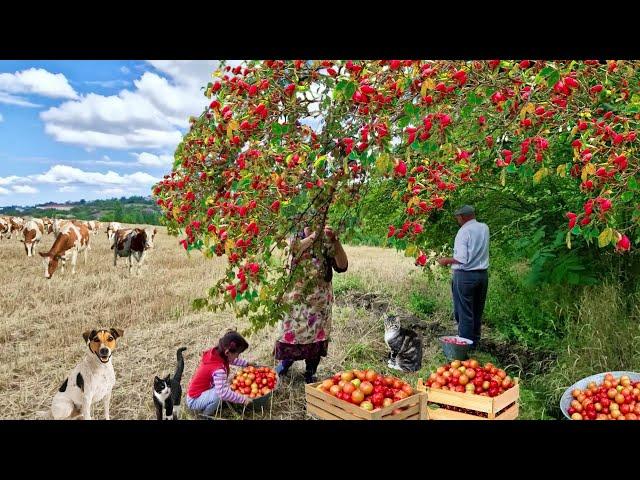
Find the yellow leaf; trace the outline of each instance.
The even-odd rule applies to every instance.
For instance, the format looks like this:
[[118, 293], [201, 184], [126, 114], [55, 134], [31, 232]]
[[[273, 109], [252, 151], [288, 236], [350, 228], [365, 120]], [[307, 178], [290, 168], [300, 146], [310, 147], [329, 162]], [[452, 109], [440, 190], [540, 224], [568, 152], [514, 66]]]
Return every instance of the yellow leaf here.
[[417, 251], [417, 246], [414, 244], [408, 245], [405, 251], [405, 256], [410, 257], [414, 256]]
[[409, 208], [413, 206], [418, 204], [420, 200], [418, 196], [413, 196], [409, 201], [407, 204], [407, 208]]
[[535, 107], [532, 103], [528, 102], [521, 110], [519, 116], [520, 114], [520, 119], [524, 119], [527, 113], [533, 114], [535, 111]]
[[376, 168], [379, 173], [383, 173], [387, 171], [389, 167], [389, 155], [385, 152], [378, 156], [378, 157], [375, 164]]
[[423, 98], [426, 94], [427, 90], [431, 90], [431, 89], [435, 88], [435, 81], [432, 79], [427, 79], [422, 82], [421, 91], [421, 95]]
[[225, 252], [228, 257], [229, 257], [231, 248], [233, 248], [234, 244], [234, 243], [231, 239], [227, 239], [225, 242]]
[[542, 179], [543, 178], [548, 175], [549, 171], [550, 170], [546, 167], [539, 169], [534, 175], [533, 178], [533, 182], [534, 184], [538, 184]]
[[585, 168], [588, 174], [591, 175], [595, 174], [596, 170], [596, 168], [594, 164], [593, 164], [590, 163], [586, 165]]
[[173, 211], [173, 215], [174, 217], [178, 217], [180, 214], [180, 210], [179, 206], [174, 206]]
[[582, 169], [581, 179], [583, 182], [586, 181], [588, 175], [586, 167]]
[[229, 124], [227, 128], [227, 134], [228, 138], [231, 138], [234, 131], [239, 129], [239, 125], [237, 121], [233, 120], [229, 123]]
[[560, 166], [559, 164], [556, 170], [557, 175], [561, 177], [566, 177], [566, 164], [561, 164]]
[[502, 186], [505, 186], [506, 180], [506, 170], [504, 167], [501, 172], [500, 181]]
[[566, 244], [568, 249], [571, 249], [571, 231], [568, 231], [567, 233], [566, 240]]
[[399, 192], [397, 190], [393, 192], [392, 193], [392, 197], [395, 201], [399, 195]]
[[613, 230], [609, 227], [602, 231], [598, 237], [598, 244], [600, 248], [602, 248], [606, 246], [612, 241], [613, 237]]
[[206, 200], [206, 205], [210, 206], [211, 205], [215, 204], [215, 201], [213, 197], [209, 196]]
[[263, 301], [267, 300], [269, 297], [269, 291], [268, 287], [264, 286], [260, 291], [259, 296], [260, 300]]

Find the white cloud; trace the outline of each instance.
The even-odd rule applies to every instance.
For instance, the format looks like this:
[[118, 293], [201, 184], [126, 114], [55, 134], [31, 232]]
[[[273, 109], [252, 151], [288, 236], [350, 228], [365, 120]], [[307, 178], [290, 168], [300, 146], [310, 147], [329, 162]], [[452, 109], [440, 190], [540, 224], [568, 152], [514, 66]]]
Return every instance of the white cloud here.
[[128, 192], [126, 190], [122, 188], [117, 187], [115, 188], [109, 188], [97, 191], [99, 192], [97, 193], [107, 196], [123, 196], [123, 195]]
[[10, 193], [10, 191], [4, 188], [0, 187], [0, 195], [9, 195]]
[[126, 74], [130, 73], [130, 71], [128, 67], [124, 66], [123, 65], [120, 69], [121, 73]]
[[78, 99], [78, 95], [62, 73], [55, 74], [43, 69], [29, 68], [31, 69], [21, 71], [14, 73], [0, 73], [0, 102], [5, 103], [9, 103], [24, 106], [33, 106], [35, 105], [16, 95], [25, 94], [30, 94], [53, 98]]
[[0, 185], [15, 185], [14, 189], [20, 188], [24, 191], [25, 184], [45, 184], [60, 185], [64, 186], [91, 185], [107, 187], [113, 187], [117, 186], [135, 188], [148, 188], [160, 180], [147, 173], [139, 171], [131, 174], [122, 174], [112, 171], [105, 173], [87, 171], [66, 165], [57, 164], [44, 173], [22, 177], [16, 176], [0, 177]]
[[36, 188], [26, 185], [16, 185], [12, 187], [12, 188], [15, 193], [26, 194], [34, 194], [39, 192]]
[[78, 190], [78, 187], [76, 186], [63, 186], [59, 188], [58, 191], [64, 193], [70, 192], [74, 192]]
[[89, 172], [73, 167], [65, 165], [55, 165], [43, 174], [31, 176], [35, 183], [60, 184], [73, 184], [78, 183], [82, 184], [111, 186], [115, 185], [150, 186], [160, 180], [148, 174], [143, 172], [136, 172], [132, 174], [122, 175], [113, 171], [108, 171], [107, 173], [93, 172]]
[[91, 93], [75, 101], [67, 101], [40, 114], [45, 124], [45, 131], [57, 141], [87, 147], [96, 147], [120, 149], [160, 149], [175, 148], [182, 138], [181, 129], [188, 128], [188, 116], [200, 114], [209, 102], [201, 90], [211, 79], [211, 73], [219, 66], [217, 61], [169, 61], [149, 61], [159, 73], [146, 71], [134, 83], [134, 88], [120, 91], [117, 95], [105, 96]]
[[90, 85], [96, 85], [100, 86], [104, 88], [111, 88], [124, 87], [130, 84], [130, 82], [126, 80], [118, 79], [113, 80], [99, 81], [86, 81], [83, 83]]
[[173, 156], [169, 155], [157, 155], [146, 152], [140, 153], [131, 153], [136, 157], [138, 161], [137, 163], [144, 166], [155, 167], [170, 167], [174, 162]]
[[0, 91], [0, 103], [19, 106], [28, 107], [39, 107], [43, 105], [41, 105], [30, 102], [20, 97], [13, 95], [11, 95], [5, 92]]
[[4, 115], [0, 114], [0, 122], [3, 122], [4, 120], [3, 116]]
[[14, 176], [10, 176], [8, 177], [0, 177], [0, 185], [9, 185], [13, 184], [17, 182], [23, 181], [24, 177]]

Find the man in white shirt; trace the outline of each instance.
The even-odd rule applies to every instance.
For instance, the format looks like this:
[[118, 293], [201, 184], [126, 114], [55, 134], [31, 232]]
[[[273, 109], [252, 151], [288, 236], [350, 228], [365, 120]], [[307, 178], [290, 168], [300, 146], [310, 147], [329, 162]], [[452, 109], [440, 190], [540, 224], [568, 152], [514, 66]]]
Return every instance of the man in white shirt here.
[[475, 219], [475, 211], [472, 206], [466, 205], [454, 212], [457, 222], [461, 226], [455, 238], [453, 258], [441, 258], [437, 261], [443, 266], [451, 266], [453, 271], [452, 286], [452, 293], [454, 305], [454, 313], [458, 328], [459, 336], [473, 340], [475, 349], [480, 339], [481, 327], [481, 320], [486, 298], [488, 283], [489, 251], [489, 229], [486, 224], [479, 222]]

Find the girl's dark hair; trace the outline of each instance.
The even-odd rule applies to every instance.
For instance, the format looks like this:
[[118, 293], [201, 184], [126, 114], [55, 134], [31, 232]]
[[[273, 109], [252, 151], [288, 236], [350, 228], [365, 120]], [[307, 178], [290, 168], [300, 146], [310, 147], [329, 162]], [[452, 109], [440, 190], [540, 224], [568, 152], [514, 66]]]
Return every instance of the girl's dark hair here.
[[228, 330], [223, 337], [219, 340], [217, 348], [220, 354], [224, 354], [227, 349], [232, 353], [241, 353], [248, 349], [249, 345], [247, 341], [235, 330]]

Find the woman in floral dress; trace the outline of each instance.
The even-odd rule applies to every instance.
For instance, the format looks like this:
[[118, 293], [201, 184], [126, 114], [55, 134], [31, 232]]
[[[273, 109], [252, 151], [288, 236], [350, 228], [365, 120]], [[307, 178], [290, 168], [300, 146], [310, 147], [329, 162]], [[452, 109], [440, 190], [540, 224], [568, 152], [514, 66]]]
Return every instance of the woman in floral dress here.
[[305, 360], [306, 365], [305, 380], [308, 384], [317, 381], [315, 376], [321, 357], [326, 356], [331, 331], [333, 296], [332, 281], [333, 271], [340, 273], [345, 272], [349, 266], [346, 254], [335, 233], [328, 226], [325, 230], [321, 259], [314, 256], [311, 248], [317, 234], [307, 227], [290, 243], [293, 259], [290, 266], [302, 268], [303, 277], [285, 294], [284, 300], [292, 306], [280, 324], [279, 337], [275, 347], [275, 358], [281, 361], [276, 370], [279, 375], [285, 375], [295, 360]]

